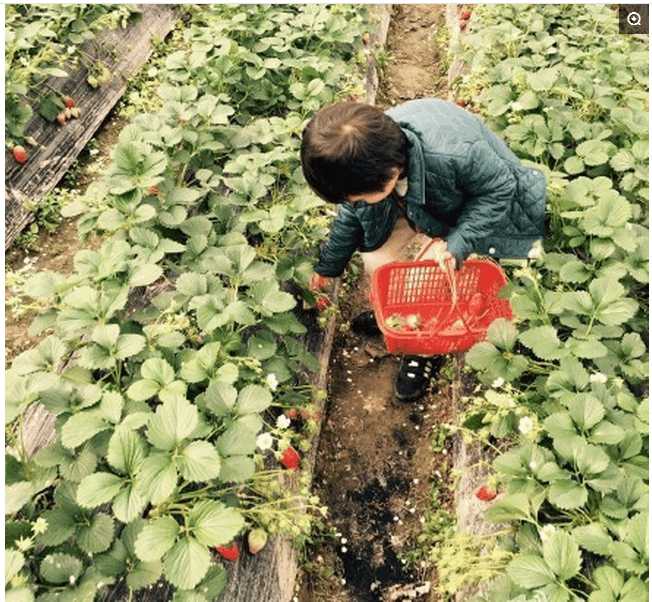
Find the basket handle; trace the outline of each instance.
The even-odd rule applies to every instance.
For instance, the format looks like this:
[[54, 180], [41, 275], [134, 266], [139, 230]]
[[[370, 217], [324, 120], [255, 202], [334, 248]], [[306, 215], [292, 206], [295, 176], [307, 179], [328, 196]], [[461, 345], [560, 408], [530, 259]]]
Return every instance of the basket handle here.
[[414, 260], [419, 262], [422, 258], [430, 249], [434, 244], [442, 241], [442, 239], [440, 238], [432, 238], [428, 244], [418, 253]]

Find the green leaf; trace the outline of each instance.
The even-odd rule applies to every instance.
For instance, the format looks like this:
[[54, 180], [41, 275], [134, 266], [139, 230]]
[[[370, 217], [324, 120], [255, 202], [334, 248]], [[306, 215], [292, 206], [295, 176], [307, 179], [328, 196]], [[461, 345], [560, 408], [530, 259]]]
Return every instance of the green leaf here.
[[5, 486], [5, 515], [11, 515], [17, 513], [26, 503], [30, 501], [35, 492], [32, 484], [26, 480]]
[[601, 402], [594, 397], [586, 394], [578, 394], [566, 403], [573, 421], [584, 431], [588, 431], [594, 427], [597, 423], [601, 421], [605, 414], [605, 409]]
[[550, 326], [541, 326], [527, 330], [519, 335], [519, 339], [524, 345], [530, 349], [540, 358], [546, 360], [557, 359], [561, 353], [561, 343], [557, 336], [557, 330]]
[[198, 424], [198, 414], [197, 407], [181, 397], [167, 401], [158, 406], [155, 415], [150, 419], [147, 431], [147, 438], [153, 446], [161, 450], [171, 450], [192, 433]]
[[138, 558], [143, 561], [148, 562], [156, 561], [162, 558], [162, 556], [172, 548], [175, 543], [179, 530], [179, 525], [171, 516], [163, 516], [152, 521], [145, 525], [139, 533], [135, 542], [135, 551]]
[[543, 541], [543, 556], [545, 561], [552, 571], [563, 581], [567, 581], [579, 573], [581, 566], [582, 558], [580, 550], [577, 544], [569, 533], [558, 528], [551, 536]]
[[119, 423], [120, 421], [124, 404], [124, 400], [118, 391], [106, 391], [103, 395], [100, 404], [100, 411], [103, 418], [105, 418], [115, 424]]
[[132, 334], [127, 334], [119, 336], [117, 343], [115, 356], [119, 359], [125, 359], [141, 352], [145, 348], [146, 340], [142, 335]]
[[117, 519], [126, 524], [141, 516], [144, 509], [147, 504], [147, 500], [137, 489], [136, 484], [127, 484], [113, 500], [112, 509], [114, 514]]
[[580, 546], [585, 549], [593, 553], [605, 556], [609, 555], [609, 547], [613, 540], [601, 523], [592, 523], [591, 524], [577, 527], [573, 531], [573, 535]]
[[150, 499], [155, 506], [169, 498], [177, 485], [177, 469], [171, 457], [166, 453], [152, 453], [145, 460], [141, 466], [137, 478], [138, 492]]
[[248, 428], [236, 422], [226, 430], [217, 440], [217, 448], [222, 456], [239, 455], [248, 455], [254, 453], [256, 446], [256, 434]]
[[119, 476], [104, 472], [99, 472], [85, 477], [81, 482], [77, 491], [77, 503], [81, 506], [87, 508], [94, 508], [112, 500], [124, 485], [123, 479]]
[[40, 564], [40, 575], [46, 581], [53, 584], [69, 584], [72, 577], [73, 583], [80, 575], [83, 568], [82, 562], [77, 558], [67, 554], [57, 553], [47, 555]]
[[527, 589], [535, 589], [556, 582], [555, 576], [541, 557], [530, 554], [519, 554], [507, 565], [507, 572], [510, 578], [518, 585]]
[[234, 482], [241, 483], [246, 481], [254, 475], [255, 471], [255, 463], [252, 457], [244, 455], [235, 455], [223, 459], [220, 474], [220, 480], [224, 482]]
[[214, 446], [207, 441], [194, 441], [185, 447], [179, 459], [179, 469], [183, 477], [187, 480], [193, 482], [202, 482], [217, 478], [219, 476], [221, 467], [220, 462], [220, 458]]
[[141, 375], [143, 379], [151, 380], [163, 386], [171, 383], [174, 379], [175, 374], [173, 369], [167, 361], [159, 358], [151, 358], [144, 362], [141, 367]]
[[75, 533], [76, 525], [74, 514], [58, 507], [47, 511], [42, 515], [48, 523], [47, 531], [37, 537], [37, 542], [41, 545], [48, 547], [58, 546], [67, 540]]
[[588, 498], [588, 493], [586, 487], [570, 479], [568, 480], [555, 480], [550, 486], [548, 493], [548, 500], [555, 506], [564, 510], [576, 509], [584, 506]]
[[70, 449], [75, 449], [90, 439], [98, 433], [112, 427], [105, 419], [101, 412], [91, 410], [77, 413], [73, 415], [66, 421], [61, 430], [61, 441], [64, 446]]
[[120, 428], [114, 432], [109, 441], [107, 456], [107, 460], [112, 467], [120, 473], [134, 475], [140, 467], [147, 455], [147, 451], [145, 443], [140, 435], [136, 431]]
[[240, 391], [238, 396], [237, 413], [242, 415], [261, 412], [268, 408], [272, 402], [272, 395], [268, 389], [258, 385], [248, 385]]
[[25, 563], [24, 555], [18, 551], [10, 549], [5, 549], [5, 586], [16, 576], [23, 567]]
[[271, 312], [276, 313], [286, 312], [295, 307], [296, 301], [292, 295], [286, 292], [280, 291], [272, 291], [263, 298], [262, 305], [265, 309]]
[[583, 172], [585, 167], [583, 160], [577, 156], [573, 156], [568, 158], [564, 162], [564, 169], [567, 173], [571, 175], [575, 175]]
[[199, 502], [190, 510], [189, 519], [192, 535], [201, 543], [207, 546], [215, 546], [229, 543], [238, 535], [245, 525], [244, 519], [237, 509], [227, 507], [220, 503], [215, 501], [204, 500]]
[[512, 351], [517, 338], [518, 332], [512, 321], [500, 317], [492, 322], [487, 332], [487, 340], [492, 343], [499, 349], [505, 351]]
[[97, 513], [92, 517], [90, 525], [84, 525], [80, 527], [77, 533], [77, 543], [82, 550], [90, 554], [96, 554], [104, 551], [108, 549], [113, 541], [114, 533], [114, 522], [111, 516], [103, 513]]
[[529, 500], [528, 496], [523, 493], [517, 493], [504, 496], [493, 504], [484, 514], [489, 521], [499, 523], [512, 521], [529, 519], [531, 515]]
[[164, 572], [169, 582], [181, 589], [187, 590], [195, 588], [207, 573], [211, 559], [208, 549], [201, 544], [192, 537], [184, 537], [176, 543], [172, 549], [167, 555], [164, 562]]
[[229, 414], [233, 409], [238, 396], [238, 390], [232, 385], [224, 382], [216, 381], [211, 381], [209, 386], [204, 395], [206, 408], [218, 416], [224, 416]]
[[604, 591], [613, 596], [617, 596], [620, 594], [624, 584], [624, 580], [622, 574], [613, 567], [608, 565], [602, 565], [595, 569], [592, 576], [595, 583], [599, 589]]
[[161, 387], [156, 381], [145, 379], [134, 382], [128, 389], [127, 394], [130, 399], [137, 401], [145, 401], [157, 394]]
[[91, 338], [97, 344], [108, 349], [113, 348], [117, 341], [120, 333], [120, 327], [116, 324], [109, 324], [107, 325], [98, 325], [93, 330]]

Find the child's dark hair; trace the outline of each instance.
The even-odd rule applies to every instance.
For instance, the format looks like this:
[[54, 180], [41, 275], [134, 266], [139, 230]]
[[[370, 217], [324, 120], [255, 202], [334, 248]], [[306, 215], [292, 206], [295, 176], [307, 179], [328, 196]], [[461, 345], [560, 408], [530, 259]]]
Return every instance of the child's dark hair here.
[[379, 108], [363, 103], [348, 101], [328, 106], [317, 112], [303, 130], [301, 153], [302, 169], [307, 182], [317, 195], [330, 202], [341, 203], [347, 200], [348, 195], [356, 195], [381, 191], [393, 175], [392, 168], [405, 169], [407, 158], [407, 138], [397, 123]]

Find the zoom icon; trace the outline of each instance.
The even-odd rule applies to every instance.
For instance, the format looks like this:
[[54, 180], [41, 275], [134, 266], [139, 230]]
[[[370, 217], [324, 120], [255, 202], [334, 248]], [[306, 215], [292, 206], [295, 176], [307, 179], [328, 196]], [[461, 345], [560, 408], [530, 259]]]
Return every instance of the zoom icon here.
[[629, 4], [627, 5], [618, 5], [619, 32], [625, 34], [647, 34], [649, 30], [649, 4]]

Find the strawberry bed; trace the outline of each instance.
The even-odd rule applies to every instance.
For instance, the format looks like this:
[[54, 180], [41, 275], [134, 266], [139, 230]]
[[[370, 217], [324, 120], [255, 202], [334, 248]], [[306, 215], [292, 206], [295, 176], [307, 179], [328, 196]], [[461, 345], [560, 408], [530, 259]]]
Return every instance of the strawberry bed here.
[[461, 558], [460, 539], [452, 539], [449, 550], [440, 553], [440, 577], [449, 579], [448, 593], [455, 593], [464, 584], [493, 581], [481, 599], [503, 602], [590, 600], [594, 602], [647, 600], [648, 405], [647, 394], [648, 177], [648, 71], [647, 36], [619, 34], [617, 10], [597, 5], [477, 6], [462, 38], [461, 55], [466, 71], [455, 80], [455, 95], [500, 134], [521, 159], [545, 170], [548, 178], [548, 223], [543, 252], [512, 272], [507, 291], [515, 313], [515, 321], [496, 320], [489, 329], [488, 340], [473, 347], [465, 358], [481, 385], [467, 400], [462, 432], [497, 452], [490, 481], [476, 493], [479, 499], [489, 503], [486, 519], [504, 526], [489, 549]]
[[[98, 590], [125, 580], [131, 595], [163, 578], [175, 588], [174, 600], [213, 600], [224, 587], [226, 574], [217, 554], [227, 562], [243, 552], [242, 534], [247, 533], [249, 553], [259, 553], [268, 532], [306, 537], [312, 513], [322, 511], [314, 499], [283, 484], [280, 472], [297, 470], [315, 422], [308, 409], [320, 393], [306, 382], [317, 361], [306, 348], [299, 304], [314, 305], [315, 299], [307, 289], [317, 241], [324, 237], [329, 217], [304, 184], [298, 160], [301, 129], [307, 117], [323, 104], [361, 91], [360, 66], [366, 67], [361, 39], [367, 27], [366, 10], [344, 6], [253, 6], [245, 8], [214, 5], [192, 8], [183, 48], [167, 57], [159, 93], [164, 104], [159, 112], [136, 115], [121, 134], [105, 177], [92, 185], [83, 200], [65, 208], [68, 216], [79, 215], [80, 234], [103, 233], [104, 241], [98, 249], [77, 252], [74, 274], [38, 273], [24, 287], [37, 313], [29, 332], [45, 337], [39, 345], [17, 357], [6, 374], [7, 440], [7, 596], [15, 600], [94, 600]], [[54, 442], [30, 457], [21, 438], [25, 410], [38, 402], [56, 417]], [[290, 430], [290, 417], [302, 408], [304, 432]]]

